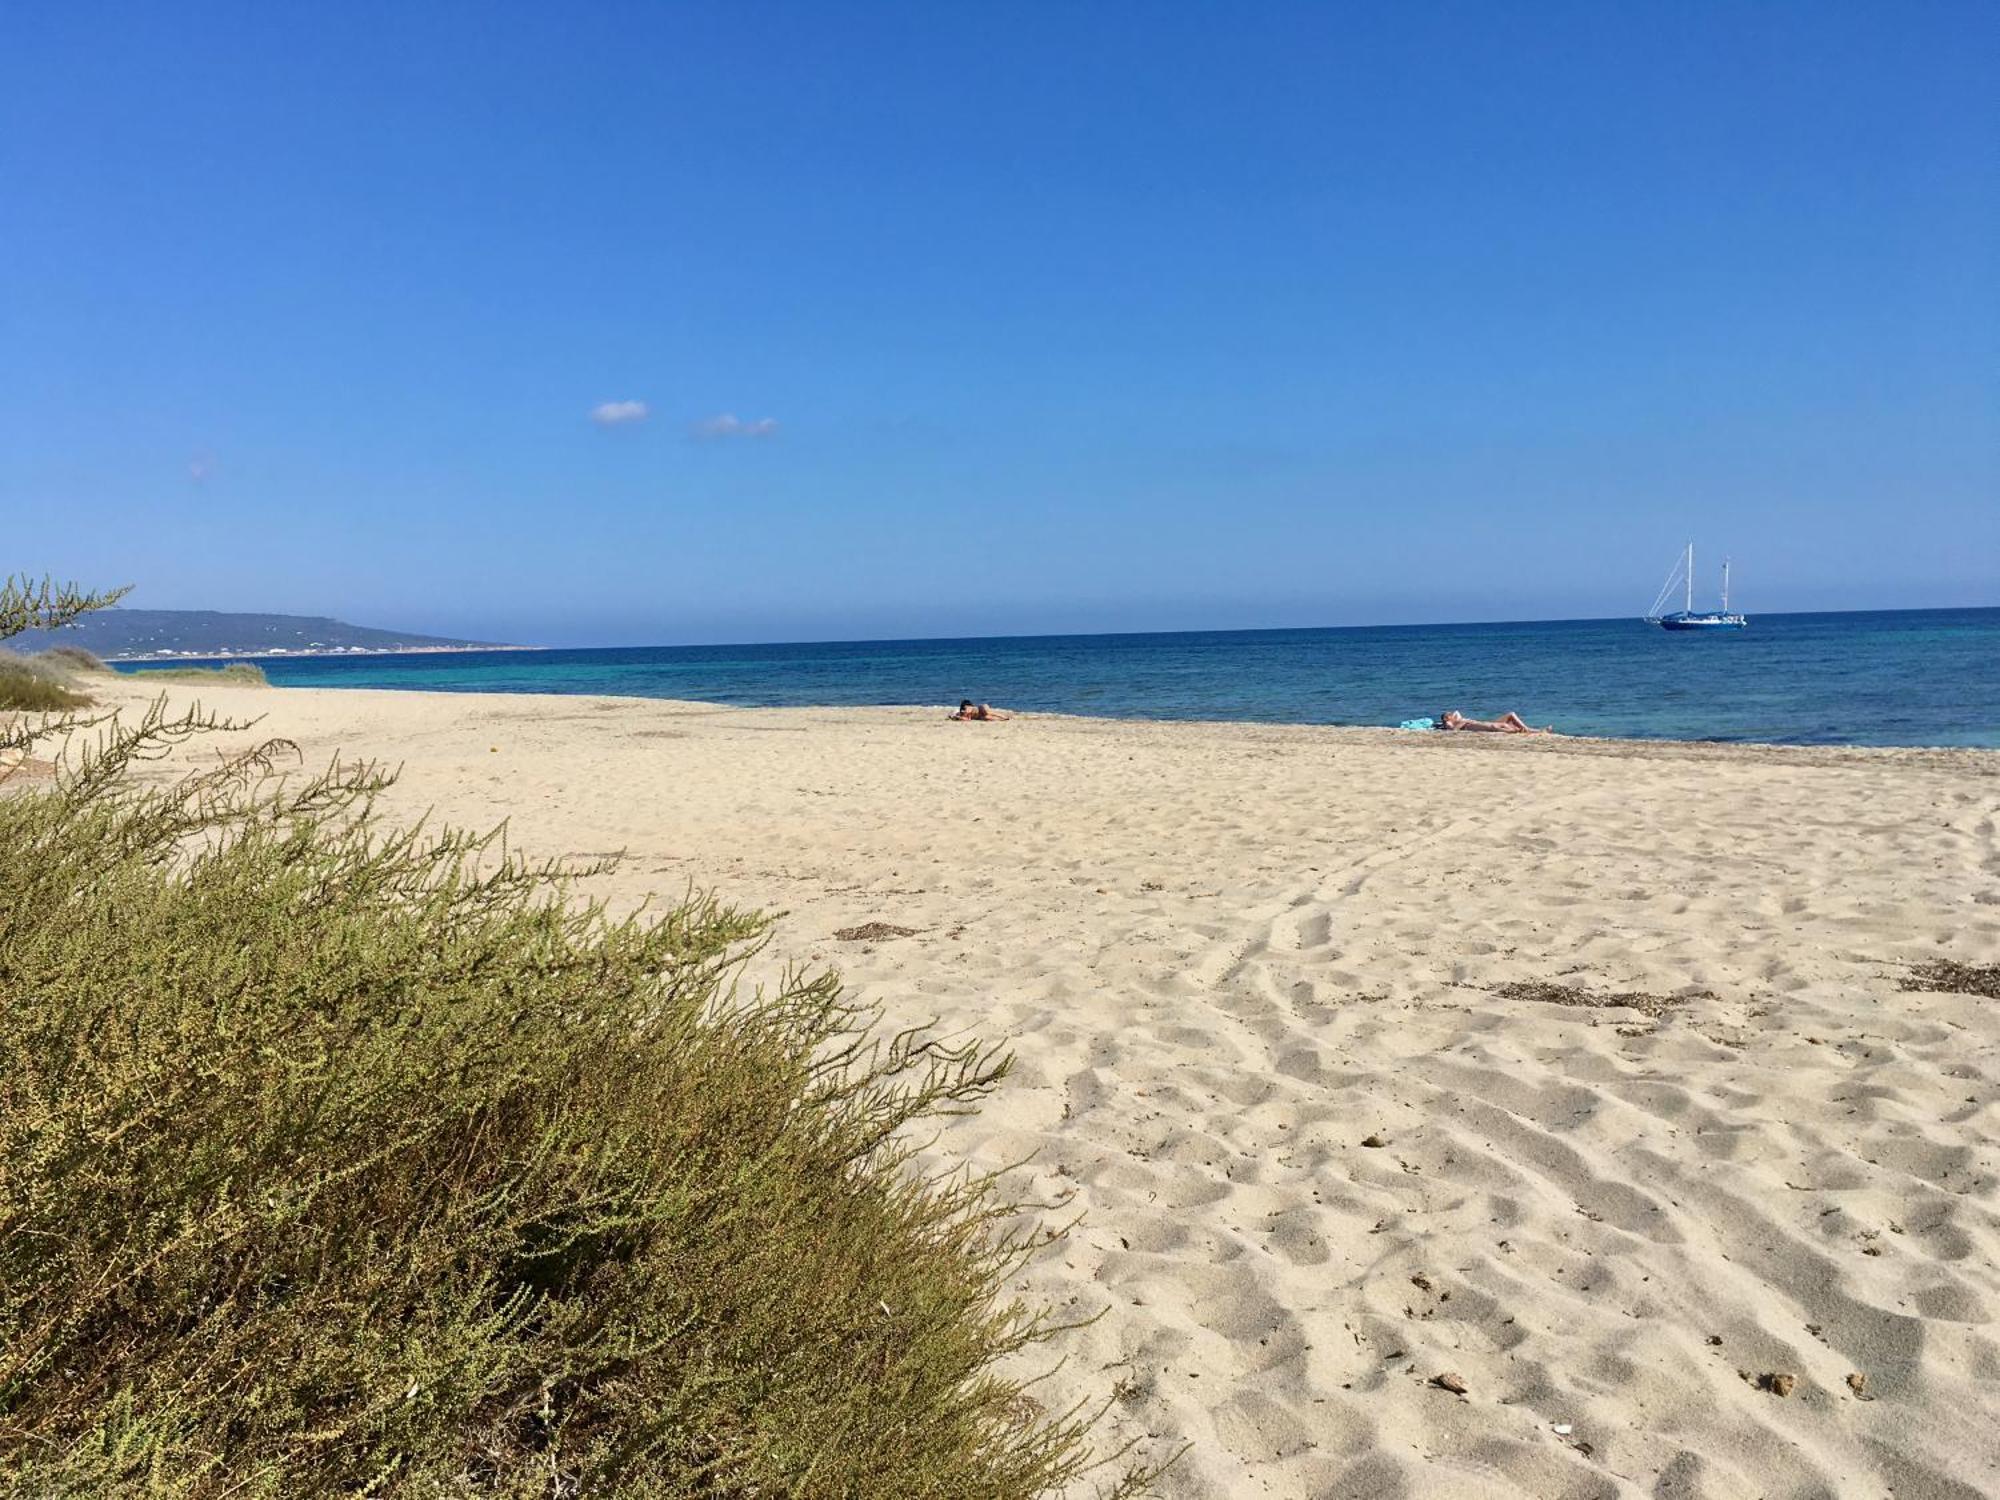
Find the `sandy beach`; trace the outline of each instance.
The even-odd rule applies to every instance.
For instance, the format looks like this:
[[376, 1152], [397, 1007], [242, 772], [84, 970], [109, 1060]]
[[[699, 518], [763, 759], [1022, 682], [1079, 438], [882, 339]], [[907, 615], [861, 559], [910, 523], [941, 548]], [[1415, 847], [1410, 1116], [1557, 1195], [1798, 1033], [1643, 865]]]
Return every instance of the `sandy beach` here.
[[336, 751], [403, 766], [389, 808], [480, 828], [506, 820], [513, 846], [538, 855], [626, 856], [595, 888], [622, 907], [699, 887], [779, 914], [763, 964], [833, 965], [896, 1026], [927, 1019], [1012, 1046], [1017, 1070], [982, 1112], [943, 1129], [931, 1159], [986, 1168], [1026, 1159], [1017, 1186], [1080, 1222], [1023, 1275], [1022, 1293], [1096, 1322], [1062, 1340], [1041, 1397], [1051, 1408], [1115, 1393], [1102, 1433], [1154, 1459], [1187, 1445], [1161, 1489], [1169, 1496], [1979, 1496], [2000, 1485], [2000, 999], [1903, 987], [1915, 964], [2000, 964], [2000, 752], [1777, 749], [1032, 717], [953, 725], [941, 709], [747, 710], [646, 700], [225, 688], [201, 696], [323, 762]]

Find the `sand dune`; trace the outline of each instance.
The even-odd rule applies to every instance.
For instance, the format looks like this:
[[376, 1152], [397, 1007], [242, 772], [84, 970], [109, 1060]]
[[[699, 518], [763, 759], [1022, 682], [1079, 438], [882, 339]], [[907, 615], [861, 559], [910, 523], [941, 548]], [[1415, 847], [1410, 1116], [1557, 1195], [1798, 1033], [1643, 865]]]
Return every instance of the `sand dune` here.
[[[1099, 1321], [1066, 1339], [1049, 1405], [1117, 1389], [1105, 1432], [1155, 1455], [1189, 1445], [1163, 1488], [1174, 1496], [1972, 1496], [2000, 1491], [2000, 1000], [1898, 988], [1916, 961], [2000, 962], [2000, 753], [1788, 750], [1402, 736], [1386, 732], [1032, 718], [965, 726], [916, 710], [755, 711], [625, 700], [226, 689], [206, 696], [325, 757], [338, 747], [406, 765], [394, 805], [480, 826], [507, 817], [516, 845], [541, 854], [627, 852], [603, 889], [621, 903], [699, 885], [783, 913], [766, 960], [834, 964], [897, 1023], [927, 1017], [1014, 1045], [1018, 1072], [985, 1112], [946, 1129], [935, 1154], [987, 1166], [1032, 1157], [1021, 1187], [1085, 1216], [1023, 1279], [1024, 1291]], [[835, 932], [875, 921], [913, 930], [905, 937], [841, 942]]]

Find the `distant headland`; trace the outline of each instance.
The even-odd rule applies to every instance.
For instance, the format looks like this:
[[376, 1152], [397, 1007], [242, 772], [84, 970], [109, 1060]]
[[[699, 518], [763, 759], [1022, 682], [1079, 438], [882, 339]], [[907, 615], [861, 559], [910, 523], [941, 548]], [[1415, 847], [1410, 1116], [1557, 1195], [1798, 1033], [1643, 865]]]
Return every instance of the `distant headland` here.
[[185, 657], [341, 656], [488, 650], [535, 649], [501, 643], [446, 638], [353, 625], [327, 617], [216, 611], [112, 608], [93, 613], [60, 632], [33, 631], [11, 643], [18, 649], [39, 650], [64, 642], [84, 647], [107, 660], [152, 660]]

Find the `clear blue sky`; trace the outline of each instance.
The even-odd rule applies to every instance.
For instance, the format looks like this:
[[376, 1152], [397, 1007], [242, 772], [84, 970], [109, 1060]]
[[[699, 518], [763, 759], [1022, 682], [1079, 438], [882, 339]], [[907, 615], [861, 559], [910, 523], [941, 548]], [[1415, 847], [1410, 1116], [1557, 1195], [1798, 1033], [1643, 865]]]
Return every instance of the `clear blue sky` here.
[[1736, 556], [1740, 604], [1755, 610], [2000, 603], [2000, 7], [1970, 4], [839, 4], [10, 5], [0, 35], [0, 566], [141, 584], [133, 604], [328, 612], [359, 622], [566, 644], [1596, 616], [1642, 611], [1682, 541]]

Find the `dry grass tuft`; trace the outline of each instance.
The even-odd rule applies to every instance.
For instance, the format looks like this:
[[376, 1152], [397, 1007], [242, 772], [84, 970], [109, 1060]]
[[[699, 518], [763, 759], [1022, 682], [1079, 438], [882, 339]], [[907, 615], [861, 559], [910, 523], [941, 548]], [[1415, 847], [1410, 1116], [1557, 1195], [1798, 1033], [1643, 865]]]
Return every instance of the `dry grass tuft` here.
[[221, 666], [203, 667], [189, 665], [165, 667], [142, 666], [135, 669], [131, 675], [147, 677], [169, 682], [247, 686], [268, 686], [268, 679], [262, 668], [251, 662], [232, 662]]
[[26, 657], [0, 650], [0, 711], [36, 713], [58, 712], [85, 706], [90, 700], [75, 688], [67, 674], [39, 658]]
[[50, 647], [38, 655], [40, 659], [71, 673], [108, 674], [112, 669], [100, 657], [86, 648], [72, 644], [65, 643]]

